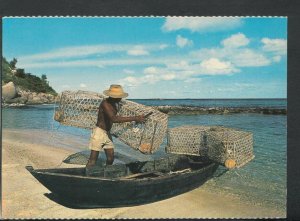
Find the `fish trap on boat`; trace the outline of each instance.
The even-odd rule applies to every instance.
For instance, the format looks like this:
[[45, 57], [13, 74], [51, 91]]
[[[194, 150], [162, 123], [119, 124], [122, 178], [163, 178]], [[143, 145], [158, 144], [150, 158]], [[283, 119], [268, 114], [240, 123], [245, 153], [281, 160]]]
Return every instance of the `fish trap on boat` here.
[[206, 131], [210, 129], [210, 127], [208, 126], [201, 126], [185, 125], [180, 127], [172, 128], [168, 129], [167, 134], [167, 142], [166, 151], [167, 153], [184, 154], [199, 156], [207, 156], [206, 133]]
[[230, 128], [220, 127], [215, 127], [207, 131], [206, 140], [207, 138], [208, 156], [209, 158], [214, 161], [224, 165], [228, 168], [234, 168], [234, 167], [238, 168], [243, 166], [254, 158], [253, 147], [253, 134], [249, 132], [242, 131]]
[[[123, 99], [119, 104], [118, 112], [117, 115], [122, 116], [133, 116], [152, 113], [147, 119], [145, 123], [137, 124], [133, 122], [119, 123], [114, 123], [111, 130], [111, 134], [116, 137], [121, 141], [134, 149], [141, 151], [143, 153], [151, 153], [155, 152], [163, 141], [167, 130], [168, 118], [166, 114], [147, 106]], [[56, 108], [54, 119], [64, 125], [88, 129], [92, 129], [96, 126], [98, 110], [100, 104], [105, 97], [104, 95], [98, 93], [85, 91], [63, 91], [60, 100], [57, 110]]]
[[206, 157], [229, 168], [238, 168], [244, 165], [254, 158], [253, 151], [253, 137], [252, 133], [237, 130], [220, 126], [190, 126], [187, 125], [169, 129], [168, 128], [167, 137], [167, 141], [166, 152], [169, 153], [191, 155]]

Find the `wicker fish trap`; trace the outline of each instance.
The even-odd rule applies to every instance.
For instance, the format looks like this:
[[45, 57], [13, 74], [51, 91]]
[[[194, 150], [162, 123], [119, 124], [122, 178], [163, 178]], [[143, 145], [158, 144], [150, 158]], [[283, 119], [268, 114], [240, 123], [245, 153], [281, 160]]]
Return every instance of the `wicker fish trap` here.
[[244, 165], [254, 158], [253, 151], [253, 137], [252, 133], [237, 130], [220, 126], [194, 126], [186, 125], [179, 127], [168, 129], [167, 136], [167, 141], [166, 152], [169, 153], [202, 156], [231, 168], [238, 168]]
[[168, 129], [167, 134], [167, 142], [166, 151], [167, 153], [184, 154], [200, 156], [207, 156], [207, 151], [208, 151], [206, 143], [206, 135], [205, 131], [209, 130], [211, 128], [208, 126], [201, 126], [185, 125], [180, 127], [172, 128]]
[[[253, 147], [253, 134], [249, 132], [242, 131], [234, 129], [221, 127], [216, 127], [210, 129], [207, 133], [206, 140], [207, 138], [208, 156], [210, 159], [215, 161], [228, 167], [234, 167], [238, 168], [243, 166], [254, 158]], [[233, 165], [227, 165], [227, 162], [229, 162], [231, 161]]]
[[[134, 149], [141, 151], [143, 153], [152, 153], [156, 151], [163, 141], [167, 130], [168, 118], [166, 114], [147, 106], [123, 99], [119, 104], [118, 115], [121, 116], [134, 116], [144, 114], [152, 113], [147, 119], [145, 123], [137, 124], [133, 122], [121, 123], [114, 123], [111, 130], [111, 134], [116, 137], [121, 141]], [[57, 110], [56, 108], [54, 119], [64, 125], [78, 127], [87, 129], [91, 129], [95, 127], [97, 119], [98, 109], [101, 102], [105, 97], [104, 95], [98, 93], [83, 91], [64, 91], [61, 95], [60, 101]]]
[[120, 102], [120, 109], [117, 114], [121, 116], [125, 116], [142, 115], [140, 114], [146, 115], [151, 112], [153, 113], [149, 116], [144, 124], [126, 123], [114, 123], [112, 128], [111, 133], [125, 143], [135, 149], [137, 149], [144, 153], [152, 153], [156, 151], [160, 146], [165, 136], [167, 130], [168, 120], [168, 115], [161, 112], [150, 107], [143, 105], [130, 101], [125, 100]]
[[77, 127], [81, 128], [90, 129], [94, 128], [96, 124], [98, 108], [100, 104], [104, 97], [103, 95], [97, 93], [85, 91], [65, 91], [62, 92], [58, 106], [55, 111], [54, 119], [60, 123], [64, 125]]

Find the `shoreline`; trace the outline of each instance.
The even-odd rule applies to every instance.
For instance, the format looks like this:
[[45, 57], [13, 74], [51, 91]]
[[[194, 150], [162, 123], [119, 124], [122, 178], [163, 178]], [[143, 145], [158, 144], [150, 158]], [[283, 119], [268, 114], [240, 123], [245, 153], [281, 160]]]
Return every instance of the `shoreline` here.
[[[172, 115], [176, 115], [180, 114], [185, 115], [194, 115], [211, 114], [215, 114], [220, 115], [227, 114], [252, 113], [270, 115], [287, 115], [287, 108], [265, 107], [204, 107], [196, 106], [176, 105], [160, 105], [156, 106], [149, 106], [160, 111], [166, 114]], [[2, 103], [2, 107], [5, 108], [26, 108], [31, 106], [48, 105], [55, 105], [55, 103], [32, 104], [11, 103], [13, 104]]]
[[119, 218], [267, 218], [265, 217], [273, 218], [277, 217], [284, 218], [286, 214], [273, 208], [269, 208], [242, 200], [238, 196], [232, 195], [226, 195], [199, 187], [192, 191], [164, 200], [148, 204], [136, 206], [116, 208], [78, 209], [73, 209], [65, 207], [46, 197], [49, 191], [33, 177], [24, 167], [29, 164], [37, 168], [72, 167], [81, 167], [81, 166], [61, 163], [63, 159], [79, 150], [85, 150], [82, 145], [86, 142], [79, 139], [75, 140], [71, 137], [60, 137], [56, 135], [55, 140], [50, 141], [52, 134], [43, 130], [2, 129], [3, 140], [2, 161], [2, 217], [6, 219], [11, 218]]

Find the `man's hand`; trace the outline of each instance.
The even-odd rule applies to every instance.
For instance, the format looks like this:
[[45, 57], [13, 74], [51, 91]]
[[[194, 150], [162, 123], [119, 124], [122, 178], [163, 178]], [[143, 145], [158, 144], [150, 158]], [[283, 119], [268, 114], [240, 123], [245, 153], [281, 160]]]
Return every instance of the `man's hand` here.
[[137, 118], [136, 122], [140, 123], [144, 123], [148, 117], [152, 114], [154, 113], [152, 112], [149, 113], [145, 115], [143, 115], [137, 116]]

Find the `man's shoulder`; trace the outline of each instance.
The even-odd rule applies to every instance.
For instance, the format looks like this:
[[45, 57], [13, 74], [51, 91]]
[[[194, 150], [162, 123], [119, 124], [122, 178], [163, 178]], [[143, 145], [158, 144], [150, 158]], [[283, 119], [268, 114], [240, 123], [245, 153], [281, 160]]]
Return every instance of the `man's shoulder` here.
[[102, 107], [112, 108], [112, 105], [105, 99], [103, 99], [100, 105]]

